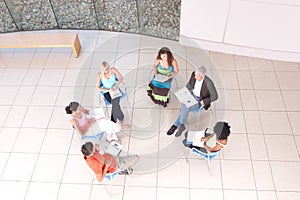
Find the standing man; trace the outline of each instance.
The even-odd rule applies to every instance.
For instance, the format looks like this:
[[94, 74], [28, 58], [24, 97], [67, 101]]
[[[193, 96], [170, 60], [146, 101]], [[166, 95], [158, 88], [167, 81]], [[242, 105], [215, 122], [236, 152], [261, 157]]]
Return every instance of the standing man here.
[[178, 127], [178, 129], [177, 134], [176, 132], [175, 137], [179, 137], [186, 128], [185, 127], [186, 122], [188, 118], [188, 115], [190, 111], [196, 111], [199, 109], [203, 109], [203, 107], [206, 111], [210, 106], [210, 104], [218, 99], [218, 94], [216, 90], [215, 86], [212, 80], [205, 74], [206, 72], [206, 68], [202, 66], [196, 69], [191, 75], [190, 79], [186, 86], [198, 102], [199, 103], [189, 108], [184, 104], [181, 104], [181, 107], [180, 114], [175, 122], [168, 131], [166, 135], [172, 135]]

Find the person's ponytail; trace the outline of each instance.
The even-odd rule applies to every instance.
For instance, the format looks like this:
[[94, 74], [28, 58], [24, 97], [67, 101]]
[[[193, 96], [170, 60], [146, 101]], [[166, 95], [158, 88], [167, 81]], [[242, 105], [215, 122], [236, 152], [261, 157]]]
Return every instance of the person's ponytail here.
[[70, 110], [70, 106], [66, 106], [65, 109], [66, 113], [68, 114], [72, 114], [72, 111]]

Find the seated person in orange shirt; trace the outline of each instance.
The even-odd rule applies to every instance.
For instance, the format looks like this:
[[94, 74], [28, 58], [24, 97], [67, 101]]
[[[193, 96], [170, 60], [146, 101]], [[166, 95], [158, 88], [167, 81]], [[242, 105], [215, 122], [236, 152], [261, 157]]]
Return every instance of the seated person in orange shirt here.
[[119, 170], [121, 172], [118, 174], [126, 174], [124, 175], [131, 174], [133, 171], [132, 166], [134, 166], [137, 162], [139, 158], [138, 155], [127, 156], [123, 157], [118, 157], [114, 158], [112, 155], [105, 153], [102, 156], [99, 152], [100, 150], [99, 145], [95, 145], [91, 142], [88, 142], [83, 145], [82, 144], [81, 150], [84, 156], [84, 158], [86, 162], [93, 171], [95, 172], [97, 180], [100, 182], [103, 180], [107, 173], [111, 173], [117, 171], [115, 170]]

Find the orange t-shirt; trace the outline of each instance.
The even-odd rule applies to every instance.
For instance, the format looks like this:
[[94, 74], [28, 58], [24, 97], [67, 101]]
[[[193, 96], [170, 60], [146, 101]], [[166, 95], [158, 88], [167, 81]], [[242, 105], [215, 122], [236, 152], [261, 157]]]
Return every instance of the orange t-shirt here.
[[111, 161], [111, 165], [108, 168], [107, 172], [110, 173], [115, 171], [116, 169], [116, 162], [114, 158], [109, 154], [106, 153], [102, 155], [95, 151], [94, 156], [87, 158], [88, 157], [84, 157], [85, 160], [89, 166], [95, 173], [96, 174], [101, 174], [103, 169], [104, 169], [105, 165], [105, 159], [109, 159]]

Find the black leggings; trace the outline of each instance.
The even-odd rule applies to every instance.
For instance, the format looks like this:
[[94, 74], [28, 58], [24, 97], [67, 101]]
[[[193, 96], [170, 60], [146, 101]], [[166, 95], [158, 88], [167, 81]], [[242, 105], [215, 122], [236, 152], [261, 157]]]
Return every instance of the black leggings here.
[[104, 93], [104, 98], [109, 102], [112, 104], [111, 121], [115, 122], [116, 124], [117, 120], [122, 121], [124, 120], [124, 115], [121, 109], [120, 104], [120, 97], [114, 98], [116, 99], [111, 99], [111, 97], [109, 93], [110, 92]]

